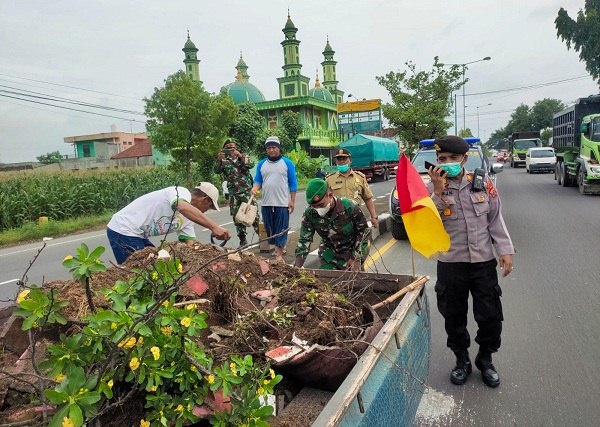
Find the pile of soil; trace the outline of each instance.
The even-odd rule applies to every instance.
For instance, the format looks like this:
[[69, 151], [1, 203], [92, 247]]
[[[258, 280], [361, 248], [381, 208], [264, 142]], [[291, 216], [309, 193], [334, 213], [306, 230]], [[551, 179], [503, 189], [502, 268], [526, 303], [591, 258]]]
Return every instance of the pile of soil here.
[[[294, 338], [324, 346], [351, 347], [363, 333], [366, 327], [360, 314], [362, 305], [367, 298], [373, 304], [373, 296], [351, 290], [349, 273], [345, 278], [325, 282], [318, 279], [309, 271], [262, 258], [250, 252], [227, 251], [213, 245], [198, 244], [191, 246], [173, 242], [166, 248], [171, 256], [180, 260], [183, 267], [183, 277], [178, 291], [177, 303], [196, 302], [200, 310], [207, 312], [209, 328], [199, 338], [203, 347], [218, 361], [223, 361], [233, 354], [241, 355], [250, 354], [259, 362], [265, 362], [264, 353], [271, 349], [290, 344]], [[121, 266], [111, 266], [105, 272], [94, 274], [90, 284], [94, 295], [93, 300], [95, 307], [108, 307], [99, 290], [113, 286], [116, 281], [126, 281], [152, 265], [157, 259], [156, 248], [147, 248], [135, 253]], [[81, 319], [90, 311], [84, 288], [78, 281], [69, 280], [49, 282], [44, 287], [56, 289], [58, 298], [70, 302], [62, 313], [71, 321], [69, 327], [77, 331]], [[0, 358], [0, 372], [15, 363], [15, 357], [7, 353]], [[43, 354], [47, 343], [36, 352], [36, 357]], [[21, 390], [26, 393], [36, 391], [29, 386]], [[3, 388], [0, 380], [0, 395]]]

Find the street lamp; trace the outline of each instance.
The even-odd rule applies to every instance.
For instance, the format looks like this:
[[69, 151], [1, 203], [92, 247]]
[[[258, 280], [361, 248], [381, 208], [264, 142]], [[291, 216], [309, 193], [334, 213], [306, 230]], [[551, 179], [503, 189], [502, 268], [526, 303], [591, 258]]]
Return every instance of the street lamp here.
[[[463, 131], [466, 127], [466, 120], [465, 113], [466, 107], [465, 102], [466, 98], [465, 91], [466, 79], [465, 77], [466, 73], [467, 65], [473, 64], [478, 62], [487, 61], [491, 60], [491, 57], [487, 56], [483, 58], [478, 60], [463, 63], [453, 64], [443, 64], [446, 65], [456, 65], [462, 67], [463, 81], [462, 87], [463, 109]], [[456, 112], [455, 114], [455, 133], [459, 134], [458, 133], [457, 129], [457, 125]], [[455, 104], [455, 112], [456, 110], [456, 102]]]
[[476, 106], [467, 106], [465, 107], [476, 108], [477, 120], [477, 137], [480, 137], [480, 129], [479, 112], [479, 108], [481, 107], [490, 106], [493, 104], [491, 103], [486, 103], [488, 104], [484, 104]]

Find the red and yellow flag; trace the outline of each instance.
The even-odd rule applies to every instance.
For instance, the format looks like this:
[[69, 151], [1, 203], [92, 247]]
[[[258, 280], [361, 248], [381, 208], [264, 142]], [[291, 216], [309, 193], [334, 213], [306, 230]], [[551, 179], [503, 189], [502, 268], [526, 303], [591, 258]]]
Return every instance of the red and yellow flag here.
[[447, 252], [450, 247], [450, 238], [444, 227], [438, 211], [420, 175], [403, 153], [398, 166], [396, 178], [397, 190], [401, 216], [412, 247], [419, 253], [428, 258], [440, 252]]

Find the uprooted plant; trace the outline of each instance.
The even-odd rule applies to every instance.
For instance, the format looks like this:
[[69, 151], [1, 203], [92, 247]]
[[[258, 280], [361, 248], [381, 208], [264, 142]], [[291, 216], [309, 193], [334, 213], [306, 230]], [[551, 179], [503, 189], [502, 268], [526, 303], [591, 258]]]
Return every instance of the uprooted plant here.
[[[282, 378], [266, 365], [261, 365], [250, 356], [230, 356], [228, 360], [219, 363], [206, 350], [197, 338], [207, 326], [205, 313], [195, 304], [175, 304], [179, 288], [186, 276], [178, 259], [157, 260], [147, 268], [133, 271], [133, 276], [128, 281], [117, 281], [111, 288], [100, 291], [107, 304], [94, 308], [89, 283], [92, 274], [106, 268], [99, 259], [104, 249], [98, 248], [91, 252], [82, 244], [76, 257], [67, 257], [63, 263], [85, 288], [91, 312], [70, 328], [69, 334], [61, 333], [59, 342], [49, 344], [46, 358], [37, 368], [49, 379], [43, 396], [57, 408], [50, 421], [50, 427], [91, 425], [112, 410], [125, 404], [128, 400], [142, 396], [145, 402], [145, 417], [139, 421], [141, 427], [181, 425], [197, 421], [206, 414], [205, 403], [229, 396], [231, 405], [208, 416], [212, 425], [267, 426], [266, 420], [273, 414], [273, 408], [265, 404], [265, 395], [270, 394]], [[55, 324], [65, 325], [68, 321], [60, 312], [69, 303], [59, 300], [54, 289], [32, 287], [19, 293], [14, 314], [24, 318], [23, 330], [41, 331]]]

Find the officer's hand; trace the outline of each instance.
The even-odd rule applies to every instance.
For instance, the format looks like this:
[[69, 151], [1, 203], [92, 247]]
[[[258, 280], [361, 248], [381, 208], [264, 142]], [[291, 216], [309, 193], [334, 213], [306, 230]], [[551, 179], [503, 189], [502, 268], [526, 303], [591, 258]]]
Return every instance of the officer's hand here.
[[371, 223], [373, 228], [378, 228], [378, 217], [371, 217]]
[[224, 159], [225, 157], [225, 153], [222, 151], [221, 150], [218, 154], [218, 160], [220, 161]]
[[231, 154], [233, 158], [237, 158], [241, 157], [241, 153], [236, 149], [233, 149], [231, 153]]
[[215, 226], [211, 231], [213, 236], [220, 240], [228, 240], [231, 238], [230, 234], [228, 230], [222, 227], [218, 226]]
[[434, 187], [434, 193], [440, 197], [442, 193], [444, 188], [445, 182], [445, 178], [441, 175], [446, 173], [444, 170], [437, 166], [436, 167], [430, 168], [427, 172], [431, 179], [431, 181]]
[[502, 277], [505, 277], [509, 275], [513, 270], [513, 255], [503, 255], [501, 256], [500, 257], [500, 268], [502, 271]]

